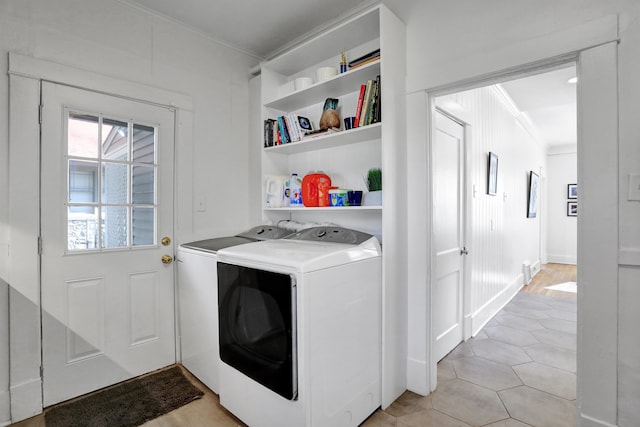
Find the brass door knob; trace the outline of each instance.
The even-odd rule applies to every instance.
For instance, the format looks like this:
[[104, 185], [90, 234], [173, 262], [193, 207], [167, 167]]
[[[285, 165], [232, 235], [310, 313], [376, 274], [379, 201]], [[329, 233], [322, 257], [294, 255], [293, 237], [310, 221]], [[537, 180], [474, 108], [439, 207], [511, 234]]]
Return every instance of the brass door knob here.
[[172, 240], [168, 237], [166, 236], [161, 239], [161, 243], [163, 246], [167, 246], [170, 245], [171, 241]]
[[163, 264], [171, 264], [173, 260], [173, 257], [169, 255], [165, 254], [164, 256], [163, 254], [161, 259]]

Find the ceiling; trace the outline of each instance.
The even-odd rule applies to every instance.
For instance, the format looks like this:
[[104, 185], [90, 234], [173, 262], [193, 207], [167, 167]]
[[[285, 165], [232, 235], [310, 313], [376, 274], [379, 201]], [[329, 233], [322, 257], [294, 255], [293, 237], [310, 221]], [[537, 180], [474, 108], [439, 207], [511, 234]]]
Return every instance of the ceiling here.
[[502, 88], [507, 92], [520, 112], [530, 121], [537, 133], [539, 138], [549, 147], [564, 145], [575, 145], [577, 141], [577, 114], [576, 83], [568, 83], [569, 79], [576, 76], [576, 69], [574, 65], [569, 67], [507, 82], [501, 84]]
[[371, 0], [271, 0], [267, 2], [261, 0], [210, 1], [196, 0], [120, 0], [123, 2], [183, 24], [220, 42], [262, 59], [269, 57], [288, 44], [315, 29], [319, 29], [328, 23], [375, 3]]
[[[266, 3], [262, 0], [208, 1], [194, 0], [119, 0], [125, 3], [171, 20], [218, 41], [260, 59], [269, 58], [312, 32], [317, 32], [328, 24], [378, 2], [373, 0], [271, 0]], [[568, 84], [567, 80], [575, 75], [575, 66], [503, 83], [502, 88], [510, 95], [517, 107], [529, 120], [544, 143], [550, 146], [576, 144], [576, 95], [575, 84]], [[394, 0], [395, 10], [411, 2]], [[399, 14], [407, 11], [398, 9]]]

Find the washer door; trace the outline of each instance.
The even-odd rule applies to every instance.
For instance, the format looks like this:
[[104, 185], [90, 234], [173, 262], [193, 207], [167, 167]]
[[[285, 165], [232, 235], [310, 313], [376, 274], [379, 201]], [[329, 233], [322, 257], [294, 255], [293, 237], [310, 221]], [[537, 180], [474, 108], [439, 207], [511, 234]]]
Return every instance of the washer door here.
[[264, 386], [289, 400], [297, 400], [297, 372], [295, 319], [296, 311], [296, 291], [294, 278], [289, 275], [218, 262], [219, 339], [221, 360]]

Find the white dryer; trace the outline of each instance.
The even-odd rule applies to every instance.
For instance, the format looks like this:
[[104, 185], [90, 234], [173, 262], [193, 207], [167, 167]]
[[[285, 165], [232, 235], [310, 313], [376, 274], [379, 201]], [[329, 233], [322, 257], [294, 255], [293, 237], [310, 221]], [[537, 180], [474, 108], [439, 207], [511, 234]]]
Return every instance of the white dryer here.
[[223, 248], [254, 242], [259, 240], [280, 238], [292, 233], [292, 231], [273, 226], [263, 225], [254, 227], [235, 236], [214, 238], [182, 244], [177, 250], [178, 272], [179, 327], [180, 333], [181, 363], [202, 382], [215, 392], [219, 392], [218, 367], [219, 363], [218, 344], [217, 283], [216, 258], [217, 251]]
[[251, 427], [318, 427], [357, 426], [379, 407], [381, 402], [381, 248], [375, 237], [357, 231], [334, 227], [316, 227], [298, 232], [284, 239], [252, 243], [223, 249], [218, 252], [218, 276], [220, 368], [220, 403]]

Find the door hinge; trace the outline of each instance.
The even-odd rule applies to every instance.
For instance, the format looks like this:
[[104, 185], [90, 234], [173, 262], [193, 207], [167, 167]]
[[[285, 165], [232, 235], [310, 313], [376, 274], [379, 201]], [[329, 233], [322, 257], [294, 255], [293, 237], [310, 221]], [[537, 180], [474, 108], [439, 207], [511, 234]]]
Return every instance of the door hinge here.
[[43, 104], [40, 104], [39, 107], [39, 118], [38, 118], [40, 126], [42, 124], [43, 116]]
[[460, 249], [460, 255], [468, 255], [468, 249], [465, 247], [464, 247]]
[[40, 373], [40, 377], [43, 378], [44, 370], [43, 366], [41, 365], [39, 369]]
[[38, 255], [42, 255], [43, 249], [43, 245], [41, 236], [38, 236], [37, 244], [38, 248], [37, 246]]

